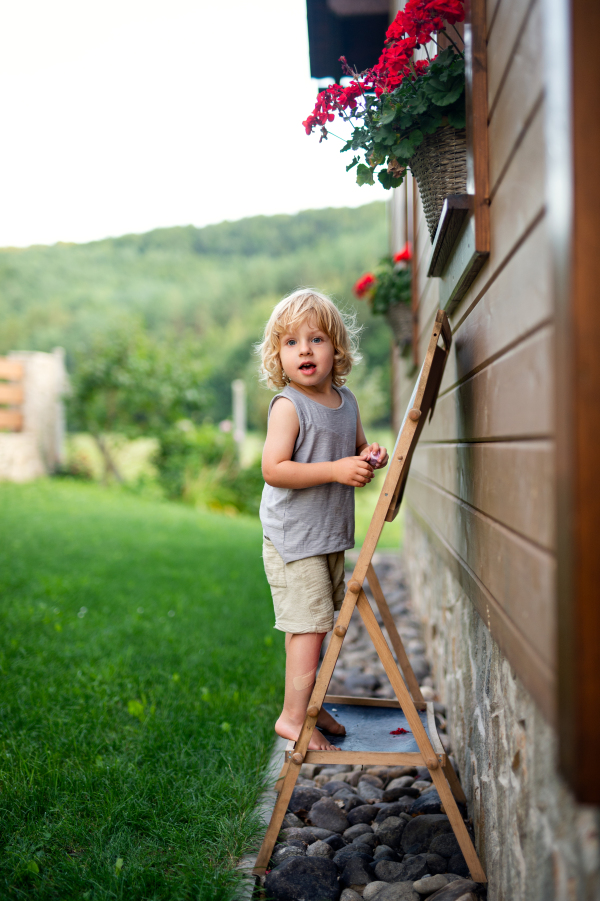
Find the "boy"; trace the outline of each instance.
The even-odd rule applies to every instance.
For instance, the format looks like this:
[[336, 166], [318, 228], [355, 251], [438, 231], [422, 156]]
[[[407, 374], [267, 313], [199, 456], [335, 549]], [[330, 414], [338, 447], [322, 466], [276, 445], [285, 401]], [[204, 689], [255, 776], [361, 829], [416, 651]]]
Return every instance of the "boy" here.
[[[354, 547], [354, 490], [370, 483], [374, 471], [387, 465], [387, 450], [366, 441], [355, 397], [344, 384], [353, 364], [360, 359], [357, 350], [358, 330], [352, 321], [345, 321], [331, 299], [313, 290], [301, 289], [278, 303], [267, 324], [260, 348], [263, 376], [270, 388], [284, 388], [271, 402], [262, 466], [265, 483], [260, 511], [264, 534], [263, 555], [266, 574], [272, 591], [276, 617], [275, 628], [286, 632], [286, 675], [284, 708], [274, 728], [281, 737], [297, 740], [314, 684], [323, 639], [333, 626], [333, 612], [340, 609], [344, 596], [344, 550]], [[317, 724], [331, 734], [345, 734], [344, 728], [322, 709]], [[316, 728], [308, 748], [316, 750], [336, 749]]]

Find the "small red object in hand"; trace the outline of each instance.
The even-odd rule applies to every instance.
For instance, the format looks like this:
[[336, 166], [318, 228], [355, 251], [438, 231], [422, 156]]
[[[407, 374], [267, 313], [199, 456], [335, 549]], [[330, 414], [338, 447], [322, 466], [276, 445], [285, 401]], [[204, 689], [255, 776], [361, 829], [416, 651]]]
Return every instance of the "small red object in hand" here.
[[376, 453], [371, 452], [367, 458], [366, 457], [366, 462], [373, 466], [374, 466], [379, 463], [379, 458], [380, 452]]
[[390, 732], [389, 734], [391, 735], [395, 735], [410, 734], [409, 732], [410, 731], [403, 728], [397, 728], [399, 729]]

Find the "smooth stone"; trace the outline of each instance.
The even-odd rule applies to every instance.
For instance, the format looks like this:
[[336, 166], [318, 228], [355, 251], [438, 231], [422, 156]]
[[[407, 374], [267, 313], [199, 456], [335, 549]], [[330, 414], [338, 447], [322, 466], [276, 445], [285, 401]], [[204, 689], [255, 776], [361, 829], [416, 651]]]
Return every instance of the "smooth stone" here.
[[418, 854], [427, 852], [434, 837], [438, 834], [452, 832], [452, 828], [448, 817], [443, 815], [423, 815], [413, 818], [407, 823], [402, 836], [401, 845], [404, 853]]
[[320, 857], [330, 859], [332, 859], [335, 853], [333, 847], [325, 841], [319, 840], [307, 847], [306, 854], [307, 857]]
[[362, 896], [357, 892], [351, 889], [347, 888], [342, 891], [342, 893], [340, 896], [340, 901], [361, 901]]
[[296, 840], [309, 844], [317, 840], [317, 836], [310, 829], [294, 827], [283, 829], [280, 834], [283, 838], [283, 841], [288, 842]]
[[308, 764], [302, 764], [300, 770], [300, 775], [304, 777], [312, 780], [315, 776], [319, 774], [323, 768], [322, 765]]
[[370, 901], [374, 898], [376, 894], [384, 888], [389, 884], [382, 881], [374, 881], [367, 885], [364, 890], [362, 895], [363, 901]]
[[321, 858], [302, 857], [288, 859], [270, 871], [265, 878], [265, 891], [277, 901], [304, 901], [311, 898], [319, 899], [319, 901], [338, 901], [339, 895], [338, 871], [333, 861]]
[[407, 821], [398, 817], [389, 817], [379, 825], [376, 833], [380, 843], [388, 846], [395, 850], [399, 849], [403, 834], [407, 826]]
[[357, 787], [357, 794], [365, 801], [374, 801], [381, 800], [383, 796], [383, 790], [369, 782], [364, 781], [360, 781]]
[[453, 855], [447, 862], [448, 871], [456, 874], [465, 878], [470, 877], [470, 872], [467, 864], [461, 851], [458, 853]]
[[332, 800], [341, 800], [343, 803], [343, 809], [346, 814], [355, 808], [364, 804], [363, 799], [357, 794], [351, 794], [350, 792], [341, 790], [335, 793]]
[[376, 893], [372, 901], [420, 901], [420, 896], [413, 888], [412, 882], [399, 882], [394, 884], [388, 885], [380, 891]]
[[335, 852], [339, 850], [347, 845], [346, 841], [342, 837], [342, 836], [336, 833], [334, 833], [327, 838], [323, 840], [332, 847]]
[[410, 809], [411, 815], [416, 816], [427, 814], [441, 814], [441, 800], [438, 792], [435, 788], [426, 792], [414, 801]]
[[383, 780], [386, 780], [390, 778], [390, 768], [386, 766], [375, 766], [373, 767], [369, 767], [366, 771], [366, 775], [373, 776], [377, 777]]
[[429, 873], [427, 860], [425, 855], [418, 855], [408, 860], [404, 859], [400, 865], [401, 868], [393, 881], [403, 882], [408, 881], [413, 882], [420, 879]]
[[411, 787], [402, 787], [398, 786], [394, 788], [386, 788], [383, 793], [382, 798], [383, 802], [394, 802], [403, 797], [414, 799], [419, 797], [419, 791]]
[[427, 767], [423, 766], [419, 766], [415, 768], [416, 770], [416, 779], [421, 780], [432, 782], [431, 775]]
[[328, 797], [325, 797], [313, 804], [310, 811], [309, 824], [338, 833], [343, 833], [350, 825], [345, 815], [339, 808], [334, 800]]
[[397, 878], [402, 871], [403, 863], [383, 859], [374, 864], [374, 871], [377, 879], [390, 883], [396, 881], [396, 876]]
[[370, 834], [366, 833], [359, 836], [353, 840], [353, 844], [360, 844], [368, 846], [373, 851], [379, 843], [379, 838], [374, 834]]
[[432, 788], [432, 782], [421, 779], [419, 779], [414, 781], [412, 787], [420, 792], [427, 788]]
[[367, 884], [374, 881], [369, 868], [369, 863], [364, 857], [357, 857], [349, 859], [341, 873], [341, 881], [344, 886], [352, 888], [357, 891], [362, 891]]
[[343, 834], [343, 837], [348, 841], [352, 842], [359, 836], [365, 834], [373, 834], [373, 830], [371, 826], [365, 823], [358, 823], [348, 828]]
[[448, 881], [445, 875], [438, 874], [436, 875], [426, 876], [414, 882], [413, 888], [421, 895], [427, 897], [445, 886]]
[[[429, 901], [471, 901], [470, 894], [476, 892], [479, 884], [466, 879], [459, 879], [449, 883], [444, 887], [433, 894], [429, 896]], [[476, 897], [474, 893], [472, 897]]]
[[417, 775], [417, 768], [412, 766], [397, 766], [393, 767], [389, 767], [388, 776], [390, 780], [403, 777], [410, 777], [414, 780]]
[[356, 791], [344, 781], [335, 779], [330, 781], [324, 786], [324, 790], [328, 795], [332, 796], [336, 794], [336, 792], [343, 791], [356, 796]]
[[335, 864], [339, 869], [343, 869], [348, 861], [349, 860], [354, 857], [360, 857], [370, 861], [373, 859], [373, 854], [367, 846], [362, 846], [354, 844], [350, 844], [336, 852], [333, 859]]
[[413, 799], [407, 796], [395, 802], [389, 803], [382, 803], [379, 811], [376, 817], [376, 822], [381, 822], [390, 816], [400, 816], [403, 814], [408, 814], [408, 811], [413, 803]]
[[448, 866], [448, 861], [440, 855], [429, 852], [424, 855], [427, 861], [428, 872], [433, 876], [439, 874], [446, 873]]
[[407, 788], [412, 786], [415, 780], [414, 777], [407, 775], [395, 778], [394, 778], [389, 781], [386, 787], [388, 790], [396, 788]]
[[282, 829], [290, 828], [294, 827], [299, 828], [303, 828], [304, 825], [302, 820], [293, 813], [287, 813], [284, 818], [282, 822]]
[[322, 799], [324, 793], [318, 789], [301, 786], [293, 789], [288, 808], [291, 813], [296, 813], [302, 810], [308, 812], [316, 802]]
[[400, 862], [402, 858], [399, 854], [390, 847], [386, 845], [379, 845], [374, 852], [374, 859], [377, 860], [381, 859], [385, 859], [397, 862]]
[[305, 856], [307, 849], [302, 843], [298, 843], [290, 844], [284, 843], [276, 846], [271, 858], [272, 865], [275, 867], [287, 859], [297, 857]]
[[375, 775], [368, 773], [366, 773], [360, 776], [359, 782], [359, 786], [363, 782], [367, 782], [376, 787], [383, 789], [384, 787], [384, 783], [381, 778]]
[[461, 853], [458, 841], [453, 833], [447, 833], [435, 836], [430, 845], [430, 852], [441, 856], [448, 859], [457, 854]]
[[348, 813], [348, 820], [351, 825], [362, 823], [370, 824], [375, 820], [378, 813], [378, 808], [374, 805], [370, 805], [362, 804]]
[[374, 674], [355, 673], [351, 673], [346, 680], [346, 688], [350, 690], [361, 690], [373, 691], [380, 687], [381, 684], [379, 679]]

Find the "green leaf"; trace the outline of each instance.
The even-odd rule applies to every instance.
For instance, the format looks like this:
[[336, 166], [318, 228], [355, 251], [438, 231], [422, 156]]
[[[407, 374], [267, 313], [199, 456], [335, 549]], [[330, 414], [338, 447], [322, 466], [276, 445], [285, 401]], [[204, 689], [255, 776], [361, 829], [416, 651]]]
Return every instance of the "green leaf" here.
[[360, 164], [357, 169], [357, 176], [356, 180], [358, 185], [361, 186], [365, 184], [374, 185], [373, 169], [372, 169], [364, 164]]
[[378, 180], [386, 190], [392, 189], [397, 187], [401, 185], [403, 181], [403, 177], [396, 178], [390, 173], [384, 169], [378, 173]]
[[124, 863], [124, 859], [120, 858], [116, 858], [115, 867], [115, 875], [119, 876], [123, 867]]
[[392, 148], [393, 153], [396, 158], [403, 160], [408, 160], [414, 155], [414, 148], [409, 139], [405, 138], [397, 145]]
[[28, 861], [26, 868], [27, 870], [28, 871], [35, 874], [39, 874], [39, 869], [38, 865], [35, 860], [31, 859], [33, 860]]
[[346, 171], [348, 171], [358, 164], [359, 160], [359, 157], [355, 156], [352, 161], [351, 163], [346, 166]]
[[455, 102], [462, 93], [464, 89], [464, 84], [457, 84], [451, 91], [444, 93], [439, 92], [431, 95], [431, 99], [437, 106], [448, 106]]
[[396, 109], [394, 108], [389, 112], [382, 116], [378, 123], [381, 126], [389, 124], [394, 120], [396, 113]]
[[450, 125], [457, 129], [461, 129], [465, 128], [466, 122], [466, 117], [464, 108], [459, 110], [454, 110], [448, 111], [447, 115], [448, 121]]

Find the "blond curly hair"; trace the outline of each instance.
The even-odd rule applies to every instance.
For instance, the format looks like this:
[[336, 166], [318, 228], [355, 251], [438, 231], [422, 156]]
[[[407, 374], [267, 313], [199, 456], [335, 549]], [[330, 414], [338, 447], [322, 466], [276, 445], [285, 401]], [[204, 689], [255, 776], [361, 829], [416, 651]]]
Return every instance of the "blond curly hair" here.
[[274, 309], [265, 327], [263, 341], [255, 347], [261, 359], [261, 379], [273, 390], [281, 389], [291, 382], [282, 369], [279, 351], [281, 336], [290, 330], [293, 325], [297, 325], [308, 319], [313, 319], [319, 329], [326, 333], [334, 345], [333, 385], [337, 387], [344, 385], [353, 365], [359, 362], [361, 357], [358, 351], [358, 340], [361, 328], [356, 324], [356, 314], [340, 311], [329, 297], [311, 288], [301, 288], [281, 300]]

